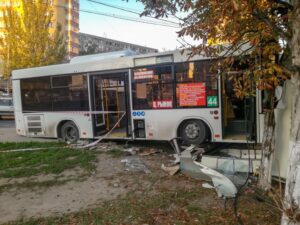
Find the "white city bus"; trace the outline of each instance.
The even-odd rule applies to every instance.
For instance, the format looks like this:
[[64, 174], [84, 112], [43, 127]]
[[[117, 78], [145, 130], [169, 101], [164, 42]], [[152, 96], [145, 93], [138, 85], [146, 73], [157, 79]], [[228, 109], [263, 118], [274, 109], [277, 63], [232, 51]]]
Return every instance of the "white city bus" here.
[[[210, 69], [215, 60], [199, 55], [189, 59], [187, 52], [175, 51], [142, 55], [135, 55], [128, 51], [76, 57], [70, 63], [57, 65], [18, 70], [13, 72], [13, 91], [15, 110], [16, 133], [20, 135], [34, 137], [61, 138], [70, 142], [75, 142], [79, 139], [93, 139], [106, 135], [106, 139], [151, 140], [170, 140], [174, 138], [180, 138], [187, 143], [200, 144], [207, 141], [216, 142], [261, 142], [261, 119], [259, 98], [246, 98], [242, 100], [235, 97], [231, 80], [220, 78], [219, 74]], [[233, 67], [231, 74], [240, 74], [238, 68]]]

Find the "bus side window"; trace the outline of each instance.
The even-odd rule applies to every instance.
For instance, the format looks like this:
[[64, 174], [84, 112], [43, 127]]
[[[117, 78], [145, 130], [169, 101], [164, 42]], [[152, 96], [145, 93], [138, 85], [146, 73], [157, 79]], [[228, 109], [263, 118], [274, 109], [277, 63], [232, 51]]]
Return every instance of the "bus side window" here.
[[73, 75], [56, 76], [52, 77], [52, 82], [53, 104], [53, 111], [70, 111], [75, 110], [80, 111], [84, 111], [89, 109], [88, 101], [87, 80], [86, 76], [83, 74], [71, 74]]
[[35, 77], [37, 78], [23, 79], [21, 81], [21, 93], [23, 101], [22, 102], [22, 107], [24, 111], [52, 111], [51, 95], [50, 86], [50, 78], [48, 77]]
[[196, 107], [218, 107], [219, 103], [218, 96], [218, 76], [217, 71], [214, 67], [214, 61], [206, 60], [206, 61], [193, 62], [179, 63], [174, 65], [175, 72], [176, 96], [177, 108]]
[[152, 109], [173, 108], [174, 106], [173, 86], [174, 84], [172, 72], [172, 66], [156, 66], [154, 67], [134, 69], [133, 74], [133, 81], [132, 85], [133, 97], [133, 109]]

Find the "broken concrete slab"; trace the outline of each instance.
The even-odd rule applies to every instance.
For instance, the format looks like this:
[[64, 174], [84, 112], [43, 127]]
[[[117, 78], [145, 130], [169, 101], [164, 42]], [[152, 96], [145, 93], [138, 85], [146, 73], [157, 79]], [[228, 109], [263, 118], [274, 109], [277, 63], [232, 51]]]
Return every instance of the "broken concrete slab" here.
[[180, 169], [180, 166], [178, 165], [170, 166], [166, 166], [163, 164], [162, 163], [161, 169], [165, 171], [171, 176], [175, 175]]

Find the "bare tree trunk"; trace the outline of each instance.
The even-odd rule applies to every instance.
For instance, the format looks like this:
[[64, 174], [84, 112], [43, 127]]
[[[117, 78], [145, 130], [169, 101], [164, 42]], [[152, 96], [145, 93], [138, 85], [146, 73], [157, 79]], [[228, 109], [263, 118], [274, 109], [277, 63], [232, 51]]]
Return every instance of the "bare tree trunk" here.
[[284, 213], [282, 219], [282, 225], [300, 225], [300, 0], [293, 0], [292, 2], [294, 7], [292, 20], [291, 21], [293, 24], [293, 36], [290, 44], [292, 52], [292, 60], [295, 72], [292, 78], [292, 82], [295, 87], [295, 92], [293, 96], [293, 100], [291, 120], [291, 128], [289, 150], [289, 158], [287, 176], [285, 191], [284, 202]]
[[260, 169], [259, 180], [259, 187], [266, 191], [270, 189], [271, 187], [272, 170], [272, 166], [274, 154], [275, 144], [274, 133], [275, 129], [274, 110], [271, 110], [265, 114], [264, 123], [264, 133], [262, 143], [262, 160]]
[[296, 85], [296, 92], [294, 96], [293, 103], [292, 116], [292, 120], [289, 149], [290, 153], [289, 154], [287, 177], [285, 190], [284, 203], [284, 209], [285, 213], [283, 214], [282, 221], [282, 225], [293, 225], [300, 224], [300, 86], [299, 71], [296, 79], [294, 76], [294, 85]]

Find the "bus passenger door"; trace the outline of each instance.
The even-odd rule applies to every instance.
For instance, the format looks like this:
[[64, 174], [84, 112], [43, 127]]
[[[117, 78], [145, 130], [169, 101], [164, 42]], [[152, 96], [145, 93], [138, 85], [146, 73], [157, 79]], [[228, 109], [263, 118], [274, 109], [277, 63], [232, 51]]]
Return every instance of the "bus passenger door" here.
[[94, 93], [93, 91], [94, 99], [94, 107], [93, 111], [94, 111], [93, 115], [94, 123], [94, 128], [98, 131], [102, 130], [105, 126], [105, 115], [106, 114], [100, 113], [104, 111], [103, 98], [103, 93], [102, 80], [100, 79], [95, 79], [95, 76], [93, 81], [94, 89]]
[[130, 136], [129, 129], [130, 124], [130, 120], [128, 92], [128, 73], [121, 72], [121, 73], [104, 74], [94, 75], [93, 78], [93, 102], [93, 108], [94, 114], [93, 118], [94, 136], [99, 136], [107, 134], [107, 138], [125, 138]]
[[[222, 120], [223, 128], [223, 140], [242, 141], [240, 142], [254, 141], [256, 134], [256, 106], [255, 97], [248, 97], [238, 98], [234, 91], [234, 79], [242, 75], [238, 72], [234, 71], [231, 75], [225, 74], [222, 79], [222, 114], [223, 122]], [[230, 75], [232, 77], [229, 79]]]

